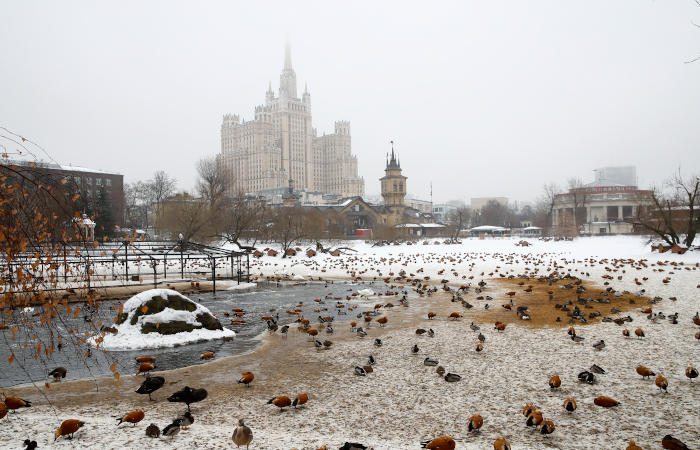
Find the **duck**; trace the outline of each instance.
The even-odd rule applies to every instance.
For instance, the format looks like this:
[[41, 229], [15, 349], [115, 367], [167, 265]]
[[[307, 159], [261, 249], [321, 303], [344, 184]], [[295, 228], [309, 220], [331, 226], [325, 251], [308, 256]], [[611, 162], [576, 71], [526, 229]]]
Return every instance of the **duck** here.
[[145, 414], [142, 409], [137, 409], [127, 413], [123, 417], [117, 418], [118, 421], [117, 426], [121, 425], [124, 422], [132, 423], [134, 426], [144, 418]]
[[66, 436], [70, 440], [74, 438], [74, 433], [76, 432], [85, 425], [86, 422], [75, 419], [67, 419], [62, 422], [59, 428], [55, 431], [54, 436], [54, 442], [59, 438], [57, 437]]
[[605, 348], [605, 344], [604, 340], [601, 339], [600, 341], [594, 344], [593, 345], [593, 346], [595, 349], [600, 351], [601, 350], [604, 348]]
[[291, 399], [287, 396], [281, 395], [283, 396], [280, 396], [274, 397], [267, 402], [267, 404], [272, 404], [280, 409], [280, 411], [283, 411], [283, 408], [293, 405]]
[[655, 382], [656, 386], [660, 388], [659, 389], [665, 391], [663, 392], [667, 392], [668, 382], [668, 380], [660, 373], [656, 376]]
[[182, 415], [177, 418], [180, 420], [181, 429], [183, 430], [187, 430], [195, 421], [195, 419], [192, 415], [190, 411], [187, 411]]
[[564, 401], [563, 406], [566, 410], [570, 413], [576, 410], [577, 406], [575, 399], [573, 397], [569, 397]]
[[511, 450], [511, 446], [509, 441], [502, 436], [498, 436], [494, 442], [493, 446], [495, 450]]
[[412, 348], [412, 352], [413, 354], [417, 354], [420, 350], [418, 346], [416, 345], [418, 344], [414, 344], [414, 346]]
[[541, 411], [537, 410], [533, 410], [528, 416], [526, 421], [526, 425], [529, 426], [538, 426], [542, 424], [544, 420], [543, 416]]
[[630, 337], [630, 331], [627, 329], [623, 329], [622, 331], [622, 335], [625, 337]]
[[172, 423], [166, 426], [162, 431], [162, 435], [165, 436], [170, 437], [171, 439], [180, 432], [181, 428], [181, 423], [180, 419], [175, 419]]
[[595, 375], [592, 372], [588, 371], [584, 371], [580, 373], [579, 372], [578, 377], [579, 381], [584, 382], [591, 384], [595, 383], [596, 379]]
[[438, 360], [427, 357], [424, 360], [423, 364], [426, 366], [437, 366], [439, 362], [438, 361]]
[[136, 375], [138, 375], [142, 373], [146, 374], [148, 372], [155, 369], [155, 367], [153, 364], [146, 362], [142, 363], [141, 363], [136, 373]]
[[160, 430], [158, 426], [153, 423], [152, 423], [146, 428], [145, 432], [148, 437], [154, 438], [158, 438], [160, 435]]
[[686, 369], [685, 373], [686, 377], [690, 379], [691, 381], [695, 378], [697, 378], [699, 373], [697, 368], [690, 366], [689, 365]]
[[436, 369], [436, 373], [440, 376], [442, 377], [445, 373], [445, 368], [442, 366], [438, 366]]
[[478, 338], [479, 341], [483, 343], [483, 341], [484, 343], [486, 339], [485, 337], [482, 333], [479, 333]]
[[606, 372], [604, 369], [596, 364], [594, 364], [588, 369], [592, 372], [600, 374], [605, 374]]
[[155, 363], [156, 358], [154, 356], [150, 356], [146, 355], [147, 356], [140, 356], [135, 358], [136, 362], [141, 363], [147, 362], [151, 363]]
[[641, 447], [637, 446], [634, 440], [632, 439], [630, 439], [629, 444], [626, 448], [626, 450], [643, 450]]
[[558, 374], [554, 374], [549, 380], [549, 385], [552, 390], [560, 388], [561, 384], [561, 382], [560, 378]]
[[146, 380], [144, 380], [139, 388], [135, 392], [139, 394], [148, 394], [149, 400], [153, 401], [151, 394], [159, 389], [163, 386], [165, 382], [165, 378], [161, 376], [153, 376], [147, 375]]
[[233, 443], [239, 447], [245, 445], [247, 450], [250, 443], [253, 439], [253, 433], [251, 429], [244, 424], [244, 419], [238, 419], [238, 426], [234, 430], [232, 437]]
[[381, 339], [377, 338], [375, 338], [374, 343], [373, 345], [377, 347], [381, 347], [382, 345], [383, 344]]
[[6, 397], [4, 402], [7, 409], [13, 411], [13, 412], [18, 409], [24, 407], [31, 407], [31, 402], [14, 396]]
[[645, 333], [644, 332], [641, 328], [637, 328], [635, 331], [635, 335], [639, 338], [641, 338], [645, 337]]
[[366, 376], [367, 373], [363, 367], [359, 366], [355, 366], [354, 369], [354, 371], [355, 375], [362, 376]]
[[452, 437], [445, 435], [446, 436], [437, 437], [429, 441], [421, 442], [421, 447], [430, 450], [454, 450], [456, 445], [455, 441]]
[[543, 423], [541, 424], [540, 433], [543, 434], [551, 434], [555, 430], [555, 426], [552, 420], [548, 419], [545, 419]]
[[309, 398], [308, 394], [306, 392], [299, 394], [295, 397], [295, 398], [292, 403], [292, 406], [296, 409], [297, 406], [301, 407], [302, 406], [307, 403]]
[[644, 378], [648, 378], [648, 377], [656, 375], [656, 374], [646, 367], [642, 365], [641, 365], [636, 368], [636, 372]]
[[205, 388], [195, 389], [188, 387], [190, 386], [185, 386], [183, 389], [174, 393], [166, 399], [170, 402], [179, 402], [186, 403], [188, 412], [190, 410], [190, 404], [205, 400], [208, 394]]
[[368, 358], [368, 364], [370, 365], [374, 365], [376, 364], [376, 360], [374, 356], [370, 354]]
[[669, 434], [670, 435], [665, 435], [662, 439], [661, 443], [663, 448], [671, 450], [688, 450], [689, 448], [686, 444]]
[[448, 372], [444, 377], [445, 381], [450, 382], [457, 382], [461, 380], [462, 378], [460, 375], [451, 373]]
[[245, 371], [247, 372], [243, 372], [241, 377], [238, 381], [238, 384], [243, 384], [247, 387], [249, 387], [251, 382], [254, 380], [254, 374], [249, 371]]
[[468, 429], [471, 432], [478, 432], [483, 425], [483, 419], [481, 415], [477, 414], [471, 416], [468, 420], [469, 420]]
[[67, 369], [64, 367], [58, 367], [49, 372], [48, 376], [53, 377], [55, 381], [59, 381], [63, 378], [65, 378], [67, 373]]
[[35, 440], [25, 439], [23, 443], [24, 447], [25, 445], [25, 450], [35, 450], [38, 446], [37, 442]]
[[609, 397], [605, 396], [599, 396], [594, 399], [594, 404], [598, 406], [605, 407], [612, 407], [617, 406], [621, 403]]

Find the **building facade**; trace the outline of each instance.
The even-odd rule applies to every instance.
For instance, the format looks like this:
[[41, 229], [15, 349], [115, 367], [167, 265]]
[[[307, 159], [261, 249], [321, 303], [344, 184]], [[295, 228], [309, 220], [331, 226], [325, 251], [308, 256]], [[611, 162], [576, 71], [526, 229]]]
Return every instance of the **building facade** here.
[[[63, 184], [67, 189], [71, 189], [83, 196], [83, 198], [98, 199], [102, 189], [108, 200], [112, 218], [115, 224], [122, 225], [124, 221], [124, 183], [122, 174], [110, 173], [94, 169], [62, 164], [16, 160], [4, 162], [8, 165], [15, 165], [30, 168], [39, 175], [49, 177], [53, 182]], [[97, 218], [97, 226], [101, 226]]]
[[566, 235], [589, 234], [625, 234], [634, 232], [633, 222], [638, 215], [640, 208], [652, 205], [651, 191], [638, 189], [636, 185], [622, 184], [636, 181], [636, 172], [634, 167], [604, 168], [596, 170], [596, 180], [581, 187], [571, 189], [566, 193], [556, 195], [554, 199], [554, 205], [552, 213], [552, 230], [555, 234]]
[[256, 106], [254, 120], [245, 122], [237, 115], [225, 114], [221, 127], [221, 152], [217, 160], [229, 179], [231, 192], [253, 193], [287, 187], [291, 180], [296, 190], [313, 191], [339, 195], [343, 197], [364, 195], [364, 181], [357, 173], [357, 158], [352, 154], [350, 125], [348, 121], [336, 121], [334, 134], [316, 135], [316, 130], [312, 127], [311, 96], [306, 86], [302, 95], [298, 97], [296, 74], [292, 67], [290, 48], [286, 45], [284, 68], [281, 73], [279, 92], [275, 94], [270, 83], [267, 91], [264, 105]]

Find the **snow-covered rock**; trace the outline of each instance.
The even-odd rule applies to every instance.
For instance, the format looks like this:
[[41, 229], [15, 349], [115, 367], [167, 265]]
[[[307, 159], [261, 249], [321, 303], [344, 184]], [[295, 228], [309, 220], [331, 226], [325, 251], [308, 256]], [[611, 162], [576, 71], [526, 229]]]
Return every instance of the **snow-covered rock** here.
[[[151, 289], [135, 295], [124, 304], [123, 311], [118, 317], [116, 327], [118, 332], [113, 335], [105, 335], [99, 346], [108, 350], [127, 350], [149, 348], [166, 347], [202, 341], [235, 336], [234, 332], [223, 327], [207, 308], [193, 301], [176, 291], [168, 289]], [[91, 343], [96, 344], [94, 337]]]

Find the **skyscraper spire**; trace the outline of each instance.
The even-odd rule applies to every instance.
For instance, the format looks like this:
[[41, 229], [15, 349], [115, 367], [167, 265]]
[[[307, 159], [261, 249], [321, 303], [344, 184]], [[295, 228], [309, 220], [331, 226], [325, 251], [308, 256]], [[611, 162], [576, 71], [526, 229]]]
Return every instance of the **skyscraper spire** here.
[[288, 70], [291, 71], [292, 69], [291, 54], [291, 47], [289, 42], [287, 39], [285, 46], [285, 55], [284, 70]]

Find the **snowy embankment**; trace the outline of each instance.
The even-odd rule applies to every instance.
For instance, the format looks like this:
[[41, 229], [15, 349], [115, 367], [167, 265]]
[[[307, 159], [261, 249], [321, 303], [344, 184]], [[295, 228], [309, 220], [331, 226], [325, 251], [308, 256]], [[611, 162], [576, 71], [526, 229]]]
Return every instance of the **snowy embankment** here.
[[[106, 334], [99, 346], [106, 350], [132, 350], [150, 348], [168, 347], [235, 336], [235, 332], [222, 327], [207, 308], [170, 289], [153, 289], [136, 294], [124, 304], [120, 323], [116, 326], [117, 334]], [[166, 300], [176, 298], [179, 305], [184, 305], [184, 309], [176, 309], [166, 306], [155, 312], [148, 311], [148, 304], [159, 297]], [[166, 331], [166, 327], [173, 324], [179, 324], [188, 331], [172, 332]], [[207, 321], [216, 321], [207, 327]], [[94, 337], [91, 342], [95, 344]]]

